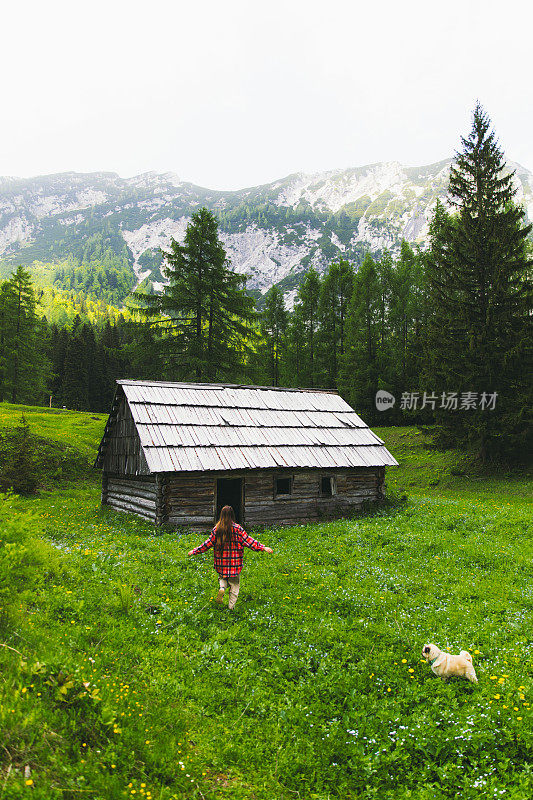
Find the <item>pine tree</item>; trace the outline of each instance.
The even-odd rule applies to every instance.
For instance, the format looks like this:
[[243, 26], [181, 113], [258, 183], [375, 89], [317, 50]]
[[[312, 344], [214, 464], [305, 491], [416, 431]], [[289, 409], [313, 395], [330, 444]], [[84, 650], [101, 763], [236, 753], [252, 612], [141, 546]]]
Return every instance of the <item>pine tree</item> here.
[[428, 312], [424, 364], [424, 379], [439, 391], [474, 392], [478, 397], [498, 395], [494, 412], [478, 407], [456, 412], [437, 412], [439, 422], [455, 443], [474, 445], [481, 460], [504, 457], [516, 459], [525, 453], [532, 432], [527, 409], [531, 407], [531, 386], [527, 375], [532, 366], [531, 337], [532, 288], [529, 271], [532, 263], [527, 250], [526, 238], [532, 227], [524, 223], [524, 210], [515, 204], [514, 174], [508, 171], [487, 115], [478, 103], [474, 110], [470, 136], [461, 139], [463, 150], [457, 153], [450, 172], [449, 195], [454, 213], [447, 214], [441, 207], [437, 208], [431, 229], [431, 241], [426, 264]]
[[204, 207], [192, 215], [182, 245], [172, 239], [170, 251], [163, 253], [166, 261], [165, 272], [170, 282], [161, 295], [139, 296], [146, 314], [159, 329], [158, 347], [164, 361], [164, 371], [168, 377], [191, 378], [198, 380], [214, 380], [220, 376], [235, 376], [243, 367], [244, 356], [249, 349], [248, 341], [253, 335], [251, 324], [255, 317], [253, 300], [244, 292], [246, 278], [231, 271], [228, 258], [218, 236], [218, 226], [215, 217]]

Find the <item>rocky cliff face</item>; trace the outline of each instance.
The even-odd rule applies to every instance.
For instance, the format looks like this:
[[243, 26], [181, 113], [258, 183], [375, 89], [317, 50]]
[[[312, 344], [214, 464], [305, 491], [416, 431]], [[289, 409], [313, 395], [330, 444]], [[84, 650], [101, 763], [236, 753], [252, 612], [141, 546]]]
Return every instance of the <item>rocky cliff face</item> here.
[[[67, 173], [28, 179], [0, 178], [0, 270], [4, 273], [15, 264], [31, 265], [34, 261], [56, 262], [71, 256], [83, 264], [102, 257], [127, 261], [139, 280], [149, 278], [158, 286], [164, 278], [160, 271], [159, 248], [167, 248], [171, 238], [182, 239], [191, 213], [204, 204], [220, 218], [220, 232], [235, 271], [249, 275], [248, 288], [258, 295], [279, 281], [290, 298], [302, 274], [311, 264], [320, 270], [340, 255], [357, 262], [365, 250], [397, 249], [402, 237], [414, 244], [424, 245], [435, 202], [445, 197], [450, 161], [446, 161], [424, 167], [408, 168], [394, 162], [310, 175], [296, 174], [267, 185], [230, 192], [213, 191], [180, 181], [176, 175], [150, 173], [125, 180], [112, 173]], [[533, 220], [533, 174], [516, 163], [508, 166], [516, 171], [518, 197]]]

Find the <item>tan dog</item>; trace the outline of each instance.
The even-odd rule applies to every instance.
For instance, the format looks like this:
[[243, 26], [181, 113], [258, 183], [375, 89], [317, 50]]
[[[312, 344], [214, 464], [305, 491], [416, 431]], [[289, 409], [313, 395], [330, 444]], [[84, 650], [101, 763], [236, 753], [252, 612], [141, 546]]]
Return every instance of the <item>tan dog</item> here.
[[424, 645], [422, 653], [423, 656], [430, 665], [433, 672], [444, 680], [453, 676], [464, 677], [474, 683], [478, 682], [476, 674], [472, 664], [472, 656], [466, 651], [461, 651], [459, 655], [452, 655], [441, 650], [436, 646], [432, 644]]

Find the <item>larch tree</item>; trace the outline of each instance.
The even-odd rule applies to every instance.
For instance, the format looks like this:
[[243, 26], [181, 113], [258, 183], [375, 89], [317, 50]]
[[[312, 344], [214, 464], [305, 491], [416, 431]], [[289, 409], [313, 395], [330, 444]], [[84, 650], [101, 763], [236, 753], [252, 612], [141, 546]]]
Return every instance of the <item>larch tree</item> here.
[[265, 296], [265, 302], [263, 311], [261, 315], [261, 329], [268, 368], [269, 378], [271, 385], [278, 386], [280, 381], [281, 361], [285, 350], [288, 321], [288, 315], [286, 310], [282, 293], [278, 286], [274, 285], [268, 291]]
[[414, 252], [411, 246], [403, 239], [399, 256], [393, 266], [390, 282], [389, 302], [390, 354], [389, 365], [394, 392], [401, 392], [418, 388], [421, 350], [421, 332], [423, 312], [423, 294], [422, 255]]
[[319, 347], [319, 354], [322, 382], [327, 388], [337, 388], [340, 364], [345, 352], [346, 336], [346, 319], [349, 302], [352, 294], [354, 273], [351, 264], [343, 259], [330, 265], [321, 283], [319, 305], [320, 336]]
[[295, 387], [304, 387], [306, 384], [305, 375], [306, 327], [303, 318], [301, 305], [296, 305], [293, 309], [289, 317], [286, 357], [287, 365], [288, 385]]
[[305, 339], [303, 343], [301, 375], [306, 386], [313, 387], [317, 386], [318, 372], [317, 355], [319, 320], [319, 305], [321, 285], [320, 277], [315, 269], [311, 268], [307, 272], [298, 290], [296, 305], [305, 333]]
[[89, 390], [90, 354], [87, 350], [87, 342], [83, 331], [84, 327], [78, 316], [68, 341], [65, 354], [62, 390], [62, 396], [63, 402], [67, 408], [75, 410], [90, 410], [89, 401]]
[[168, 282], [160, 295], [137, 295], [149, 324], [157, 327], [159, 335], [156, 341], [167, 378], [214, 380], [220, 377], [233, 377], [241, 373], [252, 336], [255, 313], [253, 300], [245, 292], [245, 277], [234, 273], [218, 235], [218, 225], [214, 215], [204, 207], [192, 215], [182, 245], [172, 238], [169, 252], [162, 252], [165, 260], [164, 269]]
[[343, 393], [354, 406], [357, 411], [362, 413], [366, 419], [375, 419], [375, 394], [380, 385], [382, 374], [381, 329], [381, 290], [376, 263], [368, 252], [354, 278], [352, 296], [348, 307], [346, 352], [342, 361], [341, 380]]

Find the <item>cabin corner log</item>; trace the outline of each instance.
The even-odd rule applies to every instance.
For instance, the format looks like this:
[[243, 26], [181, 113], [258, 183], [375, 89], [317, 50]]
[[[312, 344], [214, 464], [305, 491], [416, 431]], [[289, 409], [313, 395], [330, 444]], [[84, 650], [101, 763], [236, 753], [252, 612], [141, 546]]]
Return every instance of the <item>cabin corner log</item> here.
[[155, 511], [155, 520], [157, 525], [160, 525], [166, 521], [168, 517], [166, 508], [165, 489], [165, 478], [160, 474], [156, 474], [156, 488]]
[[382, 501], [385, 497], [384, 492], [385, 474], [385, 470], [383, 467], [377, 469], [377, 499]]

